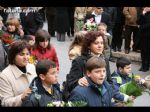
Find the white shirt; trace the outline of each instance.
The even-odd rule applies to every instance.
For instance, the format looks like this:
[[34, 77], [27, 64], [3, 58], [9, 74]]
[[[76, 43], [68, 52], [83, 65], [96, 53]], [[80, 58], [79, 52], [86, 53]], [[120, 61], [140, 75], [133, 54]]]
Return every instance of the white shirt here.
[[91, 13], [94, 15], [95, 15], [95, 20], [96, 24], [100, 24], [101, 22], [101, 17], [103, 16], [95, 14], [95, 12]]

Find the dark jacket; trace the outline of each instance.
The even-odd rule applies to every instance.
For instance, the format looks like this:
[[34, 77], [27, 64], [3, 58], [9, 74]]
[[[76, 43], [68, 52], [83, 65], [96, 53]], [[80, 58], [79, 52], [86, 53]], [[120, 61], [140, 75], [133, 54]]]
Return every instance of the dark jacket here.
[[69, 22], [68, 9], [67, 7], [57, 7], [56, 9], [55, 24], [55, 28], [56, 32], [60, 33], [64, 33], [68, 31], [69, 31], [70, 26]]
[[[112, 29], [111, 23], [111, 19], [109, 14], [105, 12], [104, 11], [101, 15], [101, 22], [106, 24], [107, 26], [107, 32], [111, 31]], [[96, 16], [95, 14], [94, 16]]]
[[150, 12], [146, 12], [148, 13], [145, 13], [145, 15], [141, 15], [139, 20], [140, 28], [140, 36], [142, 43], [141, 41], [142, 45], [141, 44], [142, 49], [141, 47], [142, 55], [144, 52], [145, 55], [149, 55], [150, 57]]
[[[84, 76], [85, 72], [85, 64], [87, 60], [91, 57], [93, 57], [89, 54], [87, 55], [82, 55], [78, 57], [74, 60], [72, 62], [72, 66], [70, 70], [70, 72], [71, 73], [67, 74], [66, 81], [68, 88], [69, 92], [70, 91], [78, 85], [78, 80]], [[105, 56], [101, 56], [105, 59], [106, 63], [107, 67], [106, 66], [107, 75], [107, 79], [110, 84], [111, 82], [111, 77], [109, 65], [109, 61], [105, 58], [103, 57]]]
[[32, 84], [31, 82], [30, 88], [32, 88], [32, 92], [33, 91], [31, 95], [24, 100], [22, 104], [23, 108], [24, 106], [27, 107], [38, 107], [36, 106], [41, 107], [46, 107], [48, 103], [52, 102], [53, 101], [62, 101], [62, 94], [59, 87], [59, 84], [52, 85], [53, 90], [53, 94], [49, 94], [43, 87], [41, 81], [36, 77], [37, 78], [33, 79]]
[[[99, 86], [93, 83], [91, 79], [89, 78], [87, 78], [89, 83], [89, 86], [88, 87], [84, 87], [79, 85], [74, 89], [73, 90], [71, 93], [69, 100], [70, 101], [83, 101], [87, 103], [87, 106], [93, 107], [108, 106], [112, 106], [112, 104], [111, 100], [113, 96], [113, 90], [110, 84], [106, 81], [105, 80], [101, 86]], [[100, 92], [98, 88], [101, 88], [101, 90]]]
[[7, 67], [9, 63], [8, 62], [8, 56], [3, 46], [3, 44], [0, 39], [0, 64], [1, 62], [0, 67], [0, 72], [6, 67]]
[[117, 15], [117, 7], [104, 7], [104, 12], [108, 13], [110, 15], [111, 25], [111, 29], [113, 29], [116, 21]]
[[[121, 85], [125, 84], [131, 81], [132, 78], [127, 75], [125, 75], [121, 74], [118, 70], [116, 71], [114, 71], [111, 76], [112, 76], [113, 83], [114, 93], [114, 97], [115, 99], [120, 101], [124, 101], [124, 95], [120, 94], [120, 91], [119, 90]], [[121, 83], [118, 82], [115, 77], [120, 77], [122, 81]]]
[[20, 13], [21, 24], [22, 24], [25, 35], [35, 35], [36, 31], [39, 29], [43, 27], [43, 21], [42, 17], [39, 12], [30, 12], [26, 15], [28, 16], [24, 15], [27, 13], [22, 13], [24, 12]]

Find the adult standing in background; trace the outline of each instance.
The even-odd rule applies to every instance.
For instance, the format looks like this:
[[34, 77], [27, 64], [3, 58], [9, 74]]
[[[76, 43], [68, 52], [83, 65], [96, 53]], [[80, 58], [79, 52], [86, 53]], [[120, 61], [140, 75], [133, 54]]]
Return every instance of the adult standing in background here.
[[22, 7], [20, 8], [24, 11], [20, 13], [21, 24], [22, 24], [25, 35], [35, 35], [35, 34], [37, 30], [42, 28], [43, 26], [43, 20], [40, 14], [37, 10], [33, 10], [33, 8], [26, 7]]
[[114, 27], [116, 21], [117, 15], [117, 8], [115, 7], [103, 7], [104, 11], [105, 12], [109, 14], [111, 22], [111, 30], [107, 33], [111, 33], [109, 34], [112, 35], [112, 31]]
[[139, 30], [137, 22], [139, 18], [140, 12], [140, 8], [138, 7], [125, 7], [124, 6], [123, 13], [125, 16], [125, 53], [127, 54], [129, 53], [131, 48], [130, 47], [132, 32], [133, 34], [133, 47], [132, 45], [133, 51], [137, 51], [140, 49], [137, 49], [138, 42], [137, 44], [139, 37], [138, 39], [138, 35], [137, 35]]
[[72, 36], [74, 36], [74, 17], [75, 7], [68, 7], [68, 14], [69, 16], [68, 15], [69, 19], [70, 27], [68, 32], [67, 30], [67, 36], [71, 38], [70, 36], [74, 37]]
[[74, 28], [75, 32], [81, 31], [83, 29], [84, 21], [85, 16], [87, 11], [87, 7], [75, 7], [74, 20]]
[[54, 23], [56, 15], [56, 7], [46, 7], [45, 9], [46, 13], [45, 11], [48, 25], [48, 31], [51, 36], [51, 37], [55, 37], [55, 23]]
[[5, 11], [9, 8], [8, 7], [4, 7], [0, 6], [0, 15], [1, 15], [3, 19], [3, 20], [4, 25], [7, 19], [8, 15], [9, 14]]
[[8, 107], [8, 106], [12, 107], [16, 106], [21, 106], [23, 100], [30, 94], [32, 90], [29, 87], [30, 84], [34, 77], [36, 77], [36, 75], [35, 66], [31, 64], [28, 63], [28, 59], [30, 54], [29, 51], [29, 46], [27, 42], [23, 41], [16, 41], [16, 42], [12, 44], [10, 48], [8, 57], [9, 61], [9, 65], [1, 72], [0, 77], [0, 95], [1, 105], [4, 106]]
[[150, 58], [150, 7], [145, 7], [143, 10], [143, 12], [140, 17], [139, 23], [140, 25], [140, 30], [141, 42], [142, 40], [141, 45], [141, 56], [142, 64], [140, 69], [138, 70], [145, 72], [149, 70]]
[[57, 33], [57, 40], [60, 41], [65, 41], [65, 35], [67, 31], [68, 31], [70, 27], [68, 13], [68, 8], [66, 7], [57, 7], [56, 10], [55, 25], [55, 30]]
[[117, 14], [114, 26], [112, 33], [113, 35], [112, 42], [112, 46], [111, 44], [113, 51], [117, 52], [115, 51], [121, 51], [122, 41], [122, 36], [123, 28], [125, 20], [125, 18], [123, 14], [123, 7], [117, 7], [116, 11], [117, 9]]
[[91, 13], [95, 16], [95, 20], [97, 25], [101, 23], [102, 22], [106, 24], [108, 28], [107, 27], [107, 32], [110, 32], [112, 30], [111, 27], [111, 20], [109, 14], [108, 15], [105, 11], [104, 13], [103, 7], [96, 7], [94, 11]]

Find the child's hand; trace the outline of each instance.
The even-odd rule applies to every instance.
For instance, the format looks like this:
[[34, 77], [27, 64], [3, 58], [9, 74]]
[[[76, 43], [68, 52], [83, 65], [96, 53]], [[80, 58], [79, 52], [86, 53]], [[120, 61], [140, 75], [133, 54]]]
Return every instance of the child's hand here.
[[133, 101], [135, 100], [135, 96], [129, 96], [128, 101], [134, 102]]

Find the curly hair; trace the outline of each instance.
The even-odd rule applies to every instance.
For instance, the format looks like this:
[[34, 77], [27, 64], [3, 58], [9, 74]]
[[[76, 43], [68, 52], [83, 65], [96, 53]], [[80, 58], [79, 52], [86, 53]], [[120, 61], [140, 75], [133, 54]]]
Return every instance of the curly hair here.
[[106, 42], [106, 40], [103, 34], [97, 31], [90, 31], [88, 32], [87, 32], [83, 40], [82, 49], [81, 50], [81, 54], [88, 54], [89, 50], [89, 47], [91, 44], [92, 43], [100, 36], [103, 38], [104, 47], [105, 49], [106, 44], [105, 40]]

